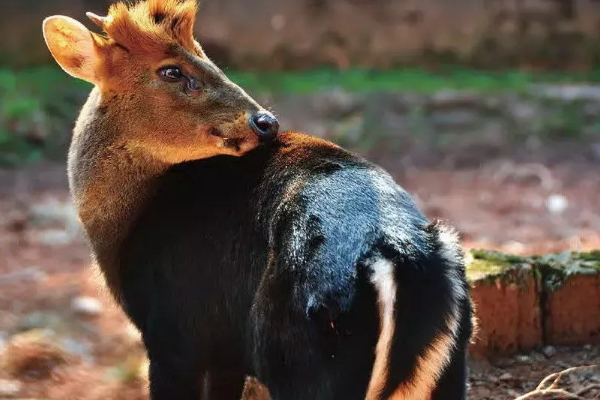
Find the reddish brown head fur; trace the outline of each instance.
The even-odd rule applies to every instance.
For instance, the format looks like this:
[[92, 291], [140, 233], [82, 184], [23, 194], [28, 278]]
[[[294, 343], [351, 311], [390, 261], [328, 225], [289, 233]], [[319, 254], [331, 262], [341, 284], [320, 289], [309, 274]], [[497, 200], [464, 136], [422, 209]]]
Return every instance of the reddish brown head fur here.
[[[105, 146], [141, 150], [161, 162], [171, 164], [223, 154], [240, 155], [257, 146], [259, 141], [248, 121], [249, 117], [262, 108], [240, 88], [229, 80], [205, 55], [199, 43], [194, 39], [193, 30], [197, 5], [195, 0], [147, 0], [131, 4], [122, 2], [112, 5], [106, 18], [88, 13], [89, 18], [102, 28], [104, 34], [92, 33], [72, 18], [57, 16], [48, 18], [44, 23], [44, 33], [48, 46], [59, 64], [70, 74], [96, 84], [101, 96], [97, 107], [82, 118], [99, 125], [97, 110], [103, 110], [103, 118], [111, 121], [94, 135], [106, 136]], [[164, 79], [160, 71], [166, 67], [175, 67], [182, 75], [180, 79]]]
[[102, 33], [93, 33], [72, 17], [54, 16], [44, 20], [44, 36], [48, 46], [59, 65], [69, 74], [93, 83], [95, 87], [77, 122], [69, 156], [70, 183], [79, 214], [94, 247], [97, 257], [110, 283], [114, 250], [152, 191], [157, 177], [174, 164], [220, 155], [241, 155], [258, 146], [262, 129], [249, 119], [263, 109], [239, 87], [232, 82], [207, 57], [193, 35], [196, 6], [195, 0], [143, 0], [133, 4], [123, 2], [112, 5], [104, 18], [88, 12], [88, 17], [102, 29]]
[[173, 45], [181, 46], [191, 53], [195, 52], [200, 56], [204, 57], [203, 52], [193, 36], [194, 21], [196, 16], [197, 6], [194, 0], [151, 0], [131, 5], [124, 3], [118, 3], [111, 6], [102, 27], [111, 39], [132, 51], [146, 53], [162, 52], [166, 48]]

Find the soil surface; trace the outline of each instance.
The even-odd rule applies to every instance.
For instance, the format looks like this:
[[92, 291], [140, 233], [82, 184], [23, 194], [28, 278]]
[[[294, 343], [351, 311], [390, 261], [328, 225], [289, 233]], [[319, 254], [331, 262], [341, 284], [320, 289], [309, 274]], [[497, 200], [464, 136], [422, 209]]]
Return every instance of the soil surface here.
[[[0, 171], [0, 398], [22, 398], [68, 400], [147, 399], [146, 363], [138, 334], [111, 299], [103, 286], [100, 274], [91, 265], [88, 248], [77, 229], [77, 219], [69, 204], [64, 165], [44, 165], [24, 170]], [[399, 183], [414, 194], [428, 216], [444, 219], [455, 225], [461, 233], [465, 247], [491, 248], [518, 254], [542, 253], [600, 248], [600, 204], [597, 200], [600, 187], [600, 169], [597, 163], [567, 161], [547, 165], [506, 161], [491, 161], [480, 168], [459, 170], [439, 169], [394, 168], [393, 161], [386, 160]], [[570, 367], [600, 363], [600, 345], [582, 347], [546, 347], [527, 354], [484, 362], [471, 362], [470, 399], [511, 399], [532, 389], [548, 374]], [[579, 382], [600, 383], [585, 375]]]

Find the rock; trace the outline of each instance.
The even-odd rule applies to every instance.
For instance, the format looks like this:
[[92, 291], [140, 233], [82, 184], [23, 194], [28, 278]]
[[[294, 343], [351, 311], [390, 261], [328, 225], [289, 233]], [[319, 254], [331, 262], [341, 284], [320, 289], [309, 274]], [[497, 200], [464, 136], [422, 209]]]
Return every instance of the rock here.
[[557, 352], [557, 349], [553, 346], [548, 345], [550, 346], [545, 346], [542, 350], [542, 354], [547, 358], [551, 358], [555, 356]]
[[19, 394], [22, 388], [22, 384], [18, 381], [14, 380], [6, 380], [0, 379], [0, 397], [13, 397]]
[[498, 379], [502, 381], [506, 381], [513, 380], [513, 375], [507, 372], [503, 374], [498, 378]]
[[559, 215], [563, 213], [567, 209], [568, 205], [568, 201], [566, 197], [562, 195], [558, 194], [554, 194], [549, 196], [546, 200], [546, 207], [549, 212], [554, 215]]
[[82, 296], [73, 299], [71, 303], [71, 309], [76, 313], [83, 316], [94, 317], [101, 315], [103, 311], [103, 306], [101, 302], [95, 298], [86, 296]]
[[514, 357], [516, 361], [522, 364], [528, 364], [532, 361], [530, 356], [526, 355], [518, 355]]
[[285, 27], [287, 23], [287, 21], [285, 15], [281, 14], [276, 14], [272, 16], [271, 21], [271, 26], [274, 31], [278, 32], [282, 31]]

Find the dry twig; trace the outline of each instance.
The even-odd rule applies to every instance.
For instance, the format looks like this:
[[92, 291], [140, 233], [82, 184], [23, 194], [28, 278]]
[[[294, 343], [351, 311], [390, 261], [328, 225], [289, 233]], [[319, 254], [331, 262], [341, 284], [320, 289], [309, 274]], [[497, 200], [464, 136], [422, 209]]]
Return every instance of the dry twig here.
[[559, 382], [564, 375], [577, 371], [598, 368], [598, 364], [589, 366], [572, 367], [556, 373], [551, 374], [544, 378], [536, 388], [536, 389], [517, 398], [515, 400], [545, 399], [548, 400], [587, 400], [583, 395], [593, 390], [600, 390], [600, 384], [591, 384], [587, 386], [575, 393], [570, 392], [564, 389], [559, 389], [558, 386]]

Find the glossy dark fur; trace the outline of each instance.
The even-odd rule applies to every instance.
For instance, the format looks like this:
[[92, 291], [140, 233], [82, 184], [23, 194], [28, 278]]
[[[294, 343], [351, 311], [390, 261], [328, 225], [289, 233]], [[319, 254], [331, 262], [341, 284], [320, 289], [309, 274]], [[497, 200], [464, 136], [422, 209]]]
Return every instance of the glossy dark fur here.
[[246, 374], [255, 375], [268, 386], [275, 400], [364, 400], [373, 365], [379, 330], [379, 320], [376, 292], [369, 280], [373, 259], [384, 258], [394, 262], [397, 283], [396, 324], [385, 395], [391, 394], [398, 385], [411, 378], [417, 356], [422, 355], [435, 336], [446, 329], [445, 320], [454, 306], [460, 307], [460, 333], [452, 361], [441, 380], [433, 400], [465, 399], [465, 346], [471, 331], [471, 308], [467, 297], [455, 305], [447, 270], [455, 269], [461, 285], [465, 285], [462, 264], [452, 264], [442, 257], [435, 224], [430, 226], [408, 195], [382, 170], [332, 145], [295, 134], [282, 134], [278, 142], [238, 158], [223, 156], [175, 166], [162, 178], [159, 189], [123, 243], [120, 253], [121, 288], [125, 310], [141, 331], [151, 362], [151, 390], [153, 399], [201, 400], [206, 370], [210, 388], [209, 399], [238, 400]]

